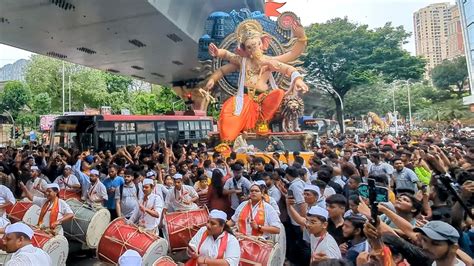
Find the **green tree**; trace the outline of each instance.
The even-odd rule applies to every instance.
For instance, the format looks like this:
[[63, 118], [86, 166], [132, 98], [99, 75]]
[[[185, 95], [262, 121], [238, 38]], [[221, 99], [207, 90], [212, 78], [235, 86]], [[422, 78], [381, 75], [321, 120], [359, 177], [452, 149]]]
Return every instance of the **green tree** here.
[[131, 78], [106, 72], [105, 74], [104, 72], [105, 83], [106, 81], [107, 91], [110, 93], [117, 92], [128, 93], [129, 88], [132, 84], [132, 80]]
[[455, 91], [459, 99], [463, 97], [464, 87], [467, 82], [468, 74], [466, 59], [463, 55], [452, 60], [446, 60], [444, 61], [433, 69], [431, 75], [433, 83], [436, 87], [450, 91], [451, 91], [453, 87], [455, 88], [454, 93]]
[[[401, 26], [393, 27], [389, 22], [383, 27], [372, 30], [366, 25], [360, 25], [352, 23], [346, 18], [337, 18], [321, 24], [314, 24], [308, 27], [307, 32], [309, 40], [305, 62], [305, 66], [308, 71], [308, 79], [311, 84], [321, 81], [330, 85], [343, 99], [350, 90], [358, 86], [373, 83], [381, 77], [388, 82], [397, 79], [420, 79], [424, 71], [424, 60], [417, 57], [410, 56], [408, 52], [402, 48], [402, 45], [410, 35]], [[342, 127], [342, 112], [340, 102], [334, 93], [332, 96], [336, 103], [337, 119]]]
[[417, 114], [420, 118], [428, 120], [446, 121], [450, 121], [454, 119], [468, 118], [472, 118], [472, 113], [468, 109], [468, 107], [464, 105], [460, 99], [451, 99], [430, 106], [422, 110]]
[[175, 110], [184, 110], [185, 108], [184, 101], [178, 96], [176, 94], [171, 88], [167, 87], [161, 87], [157, 92], [158, 94], [156, 112], [161, 114]]
[[6, 83], [3, 91], [0, 94], [0, 108], [2, 111], [6, 110], [10, 112], [15, 119], [18, 115], [18, 114], [25, 106], [29, 101], [31, 97], [31, 92], [27, 85], [19, 81], [10, 81]]
[[34, 96], [33, 97], [31, 103], [31, 107], [34, 114], [41, 115], [49, 114], [52, 112], [51, 105], [51, 98], [48, 93], [44, 92], [46, 93], [41, 93]]
[[133, 95], [132, 112], [135, 114], [147, 115], [154, 114], [158, 107], [158, 97], [156, 94], [143, 92], [140, 92]]

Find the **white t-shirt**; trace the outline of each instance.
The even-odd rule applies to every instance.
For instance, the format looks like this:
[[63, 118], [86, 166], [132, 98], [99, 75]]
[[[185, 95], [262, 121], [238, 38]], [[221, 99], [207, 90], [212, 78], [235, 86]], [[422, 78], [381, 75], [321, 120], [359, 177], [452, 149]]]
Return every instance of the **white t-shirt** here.
[[[456, 260], [454, 264], [452, 265], [455, 266], [465, 266], [466, 264], [462, 261], [456, 258]], [[432, 266], [437, 266], [437, 264], [435, 260], [432, 264]]]
[[[10, 202], [11, 204], [15, 204], [16, 201], [14, 196], [11, 190], [7, 187], [3, 185], [0, 185], [0, 205], [2, 205], [6, 203], [6, 202]], [[2, 219], [3, 218], [6, 219], [6, 213], [4, 209], [0, 210]]]
[[[208, 235], [201, 245], [199, 250], [197, 250], [200, 243], [202, 239], [203, 234], [207, 231], [207, 227], [205, 226], [199, 229], [199, 230], [190, 241], [189, 244], [193, 249], [197, 251], [199, 255], [206, 256], [213, 258], [217, 258], [222, 237], [223, 238], [224, 234], [221, 234], [215, 241], [212, 236]], [[238, 266], [240, 258], [240, 246], [238, 240], [233, 235], [229, 234], [228, 236], [226, 249], [224, 253], [224, 258], [230, 266]]]
[[[264, 203], [264, 209], [265, 215], [264, 226], [272, 226], [279, 227], [281, 222], [280, 221], [277, 211], [269, 204], [265, 202]], [[241, 203], [236, 210], [234, 214], [231, 218], [234, 223], [238, 224], [239, 217], [243, 209], [249, 202], [249, 200], [248, 200]], [[252, 208], [252, 217], [254, 220], [258, 212], [259, 207], [259, 204], [255, 204]], [[247, 235], [251, 235], [252, 231], [251, 225], [250, 224], [250, 220], [246, 220], [246, 229]], [[266, 239], [270, 237], [270, 234], [265, 234], [263, 235]]]
[[311, 234], [310, 238], [311, 248], [311, 254], [320, 253], [325, 253], [328, 258], [341, 259], [342, 257], [339, 247], [337, 243], [333, 237], [328, 233], [327, 232], [321, 241], [321, 237], [315, 237], [315, 236]]
[[[69, 214], [73, 214], [73, 212], [69, 205], [63, 200], [59, 198], [59, 211], [57, 219], [59, 220], [63, 218], [64, 215]], [[54, 204], [50, 204], [43, 219], [43, 226], [47, 228], [49, 228], [50, 222], [50, 218], [51, 210]], [[43, 205], [47, 203], [48, 199], [46, 198], [37, 197], [33, 197], [33, 204], [38, 206], [42, 209]], [[41, 224], [40, 227], [42, 227]]]
[[5, 266], [52, 266], [52, 262], [50, 256], [45, 251], [30, 244], [23, 247], [19, 249], [14, 253], [12, 255], [11, 259], [5, 263]]

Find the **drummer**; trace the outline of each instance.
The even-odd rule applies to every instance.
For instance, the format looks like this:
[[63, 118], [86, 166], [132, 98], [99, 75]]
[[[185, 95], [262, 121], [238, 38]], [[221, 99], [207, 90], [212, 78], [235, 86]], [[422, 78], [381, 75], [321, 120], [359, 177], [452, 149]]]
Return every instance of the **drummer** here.
[[104, 207], [104, 203], [108, 198], [107, 191], [104, 184], [99, 180], [100, 174], [100, 173], [97, 169], [92, 169], [89, 173], [89, 177], [91, 184], [87, 192], [87, 197], [86, 201], [88, 204], [96, 209], [99, 209]]
[[29, 192], [24, 184], [20, 183], [21, 188], [25, 194], [33, 203], [41, 208], [40, 214], [38, 220], [38, 226], [42, 229], [50, 230], [57, 234], [63, 234], [61, 224], [66, 221], [72, 220], [74, 215], [69, 205], [63, 200], [58, 198], [59, 189], [59, 185], [55, 183], [48, 184], [46, 188], [46, 198], [35, 197]]
[[8, 253], [13, 253], [11, 259], [4, 265], [18, 265], [25, 266], [42, 265], [46, 266], [53, 265], [50, 256], [46, 252], [39, 248], [33, 246], [31, 241], [34, 234], [34, 231], [27, 225], [21, 222], [17, 222], [17, 223], [7, 226], [5, 230], [5, 235], [3, 239], [4, 250]]
[[154, 184], [152, 179], [145, 179], [143, 182], [143, 190], [144, 194], [143, 199], [139, 199], [139, 207], [134, 209], [132, 214], [129, 220], [129, 222], [137, 224], [138, 221], [138, 227], [143, 227], [147, 230], [152, 232], [158, 234], [158, 227], [162, 213], [164, 204], [160, 196], [152, 193]]
[[262, 236], [265, 238], [270, 238], [270, 234], [280, 234], [280, 220], [277, 211], [268, 203], [263, 199], [263, 188], [257, 183], [253, 183], [250, 188], [250, 199], [241, 203], [232, 217], [227, 223], [231, 227], [237, 224], [237, 228], [240, 233], [250, 236]]
[[[240, 246], [238, 241], [230, 228], [226, 223], [227, 215], [225, 212], [218, 210], [212, 210], [209, 214], [209, 219], [206, 226], [201, 228], [194, 236], [189, 243], [188, 252], [191, 258], [193, 265], [224, 265], [235, 266], [239, 265], [240, 255]], [[190, 265], [189, 262], [185, 265]]]
[[[35, 196], [45, 198], [45, 193], [47, 184], [48, 184], [44, 179], [40, 178], [41, 173], [40, 169], [36, 166], [31, 166], [30, 171], [31, 179], [27, 181], [25, 185], [26, 185], [27, 189]], [[22, 197], [27, 197], [24, 195], [22, 195]]]
[[6, 226], [11, 223], [10, 222], [7, 218], [5, 208], [13, 204], [15, 204], [16, 201], [14, 196], [11, 190], [7, 187], [3, 185], [0, 185], [0, 229]]
[[64, 189], [68, 191], [80, 192], [81, 186], [77, 177], [72, 174], [72, 166], [68, 165], [66, 165], [63, 171], [63, 175], [59, 176], [55, 179], [54, 183], [57, 183], [59, 186], [59, 190], [63, 190]]
[[178, 173], [173, 176], [174, 182], [174, 189], [170, 190], [166, 198], [166, 212], [184, 211], [197, 210], [199, 208], [195, 202], [200, 198], [197, 193], [193, 187], [183, 184], [182, 180], [183, 176]]
[[168, 190], [162, 183], [162, 182], [161, 178], [157, 178], [157, 174], [155, 171], [151, 170], [152, 171], [147, 172], [146, 177], [151, 179], [155, 181], [155, 186], [153, 192], [153, 193], [158, 195], [162, 197], [164, 201], [165, 199], [166, 201], [166, 196], [168, 192]]

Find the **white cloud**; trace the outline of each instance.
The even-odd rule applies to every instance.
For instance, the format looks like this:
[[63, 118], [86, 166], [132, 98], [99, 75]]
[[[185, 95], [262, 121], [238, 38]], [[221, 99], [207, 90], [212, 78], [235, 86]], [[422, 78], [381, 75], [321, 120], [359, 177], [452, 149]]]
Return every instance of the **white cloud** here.
[[32, 53], [28, 51], [20, 49], [10, 46], [2, 44], [0, 44], [0, 67], [2, 67], [7, 64], [11, 64], [20, 59], [29, 59]]

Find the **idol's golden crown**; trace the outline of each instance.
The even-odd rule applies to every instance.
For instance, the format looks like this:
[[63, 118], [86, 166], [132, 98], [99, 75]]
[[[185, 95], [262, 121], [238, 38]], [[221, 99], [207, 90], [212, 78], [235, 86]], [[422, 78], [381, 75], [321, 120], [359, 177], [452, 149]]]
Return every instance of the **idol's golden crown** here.
[[256, 37], [260, 38], [263, 34], [263, 28], [261, 24], [256, 20], [252, 19], [247, 19], [239, 24], [236, 30], [237, 38], [238, 42], [240, 43], [244, 43], [248, 40]]

